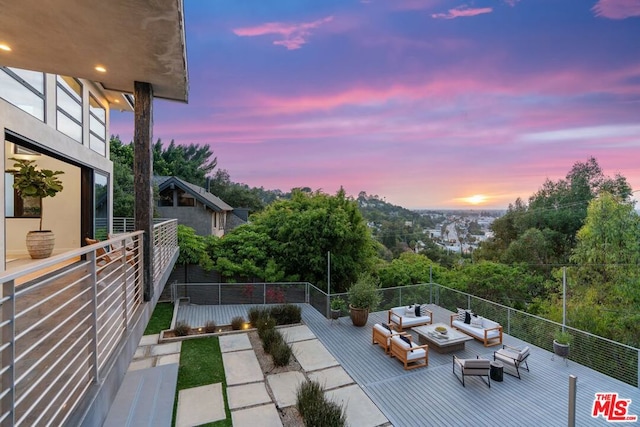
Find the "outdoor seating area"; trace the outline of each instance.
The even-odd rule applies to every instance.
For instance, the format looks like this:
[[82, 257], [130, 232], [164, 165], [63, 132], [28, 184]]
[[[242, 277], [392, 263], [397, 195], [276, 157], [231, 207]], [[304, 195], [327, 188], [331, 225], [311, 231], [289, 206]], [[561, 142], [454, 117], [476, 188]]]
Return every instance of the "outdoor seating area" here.
[[493, 346], [502, 344], [503, 338], [503, 328], [499, 323], [483, 317], [471, 312], [470, 310], [458, 309], [458, 313], [450, 315], [450, 325], [483, 343], [485, 347]]
[[431, 310], [429, 310], [427, 304], [417, 304], [408, 306], [394, 307], [388, 311], [388, 324], [393, 326], [397, 330], [401, 331], [407, 328], [411, 328], [424, 325], [431, 324], [433, 320], [433, 314]]
[[[502, 382], [494, 382], [490, 374], [491, 387], [486, 386], [490, 379], [465, 377], [465, 386], [461, 387], [452, 368], [452, 353], [429, 352], [428, 365], [422, 369], [405, 370], [403, 363], [372, 345], [372, 330], [375, 325], [385, 323], [388, 318], [388, 310], [370, 313], [366, 327], [357, 328], [344, 318], [333, 322], [309, 304], [301, 304], [303, 321], [344, 369], [374, 402], [392, 425], [403, 426], [416, 425], [416, 420], [437, 420], [437, 425], [495, 425], [497, 415], [503, 425], [564, 425], [567, 416], [569, 375], [576, 375], [580, 384], [577, 391], [576, 414], [576, 425], [594, 425], [591, 411], [595, 393], [611, 389], [628, 399], [637, 394], [638, 388], [571, 361], [568, 366], [561, 360], [551, 360], [552, 352], [530, 344], [507, 334], [503, 334], [504, 344], [521, 349], [529, 345], [529, 355], [526, 360], [534, 365], [530, 373], [523, 375], [521, 381], [506, 374]], [[189, 322], [189, 318], [182, 318], [180, 313], [190, 313], [193, 319], [213, 316], [221, 322], [234, 316], [246, 316], [247, 305], [224, 305], [216, 306], [180, 307], [177, 319]], [[492, 361], [495, 350], [486, 348], [480, 340], [470, 339], [464, 348], [453, 353], [460, 359], [486, 359], [490, 364], [501, 363]], [[430, 303], [434, 323], [449, 323], [451, 311]], [[429, 384], [438, 384], [437, 392], [424, 392], [416, 400], [416, 390], [429, 390]], [[465, 401], [465, 411], [452, 410], [452, 402]], [[417, 334], [410, 328], [404, 332], [412, 337], [412, 342], [418, 342]], [[494, 407], [496, 402], [501, 402], [495, 410], [487, 411], [487, 407]], [[407, 410], [406, 402], [411, 402], [411, 410]], [[509, 368], [505, 361], [504, 370]]]
[[372, 328], [372, 344], [378, 344], [386, 352], [384, 353], [389, 353], [391, 337], [400, 333], [391, 329], [388, 324], [382, 323], [376, 323]]
[[403, 363], [404, 369], [407, 370], [428, 366], [428, 345], [418, 345], [412, 341], [412, 337], [409, 335], [393, 335], [390, 340], [390, 347], [389, 352], [390, 356], [396, 358]]

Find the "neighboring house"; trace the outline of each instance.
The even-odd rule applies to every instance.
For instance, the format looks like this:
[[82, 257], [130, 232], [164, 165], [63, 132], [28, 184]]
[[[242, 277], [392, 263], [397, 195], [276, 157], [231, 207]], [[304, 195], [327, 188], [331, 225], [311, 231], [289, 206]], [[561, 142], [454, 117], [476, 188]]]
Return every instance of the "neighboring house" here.
[[176, 177], [157, 176], [153, 177], [159, 189], [159, 200], [156, 208], [159, 215], [164, 218], [177, 218], [179, 223], [193, 228], [199, 236], [214, 235], [220, 237], [230, 230], [247, 222], [248, 211], [244, 209], [235, 209], [205, 189]]

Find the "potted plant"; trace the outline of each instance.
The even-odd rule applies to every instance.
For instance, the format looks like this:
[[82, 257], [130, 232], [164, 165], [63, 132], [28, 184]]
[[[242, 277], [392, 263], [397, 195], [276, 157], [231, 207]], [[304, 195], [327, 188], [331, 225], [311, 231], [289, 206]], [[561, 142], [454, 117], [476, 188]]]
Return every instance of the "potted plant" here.
[[[65, 172], [61, 171], [54, 171], [46, 169], [36, 169], [35, 160], [11, 158], [14, 162], [14, 169], [7, 170], [14, 175], [14, 180], [13, 187], [17, 192], [20, 197], [33, 197], [42, 199], [48, 197], [53, 197], [64, 188], [62, 183], [57, 177]], [[39, 229], [34, 231], [29, 231], [26, 238], [26, 245], [30, 255], [34, 259], [48, 258], [51, 254], [55, 243], [55, 236], [51, 230], [42, 230], [43, 206], [41, 202]]]
[[331, 318], [335, 320], [339, 318], [342, 313], [342, 312], [346, 307], [346, 302], [340, 297], [336, 297], [331, 300], [330, 309], [331, 307]]
[[555, 334], [553, 344], [554, 353], [559, 356], [565, 359], [568, 357], [570, 345], [572, 337], [567, 331], [559, 330]]
[[349, 308], [351, 320], [355, 326], [364, 326], [367, 322], [369, 312], [376, 309], [380, 303], [381, 299], [378, 282], [370, 273], [362, 273], [354, 284], [352, 284], [348, 291]]

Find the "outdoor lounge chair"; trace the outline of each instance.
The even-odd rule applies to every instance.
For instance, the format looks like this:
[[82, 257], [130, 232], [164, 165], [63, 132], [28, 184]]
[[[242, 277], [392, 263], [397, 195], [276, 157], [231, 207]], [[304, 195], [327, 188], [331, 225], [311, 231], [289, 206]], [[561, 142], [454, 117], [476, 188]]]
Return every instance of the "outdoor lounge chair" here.
[[390, 326], [386, 324], [376, 323], [372, 329], [372, 344], [377, 344], [384, 349], [385, 353], [389, 353], [391, 337], [395, 335], [404, 334], [403, 333], [392, 330]]
[[523, 369], [529, 372], [527, 361], [530, 351], [529, 345], [522, 348], [511, 347], [507, 345], [503, 345], [503, 348], [494, 352], [494, 360], [498, 360], [502, 362], [507, 366], [515, 368], [515, 375], [505, 369], [505, 373], [521, 379], [519, 369], [524, 363]]
[[[112, 250], [112, 252], [107, 252], [104, 247], [100, 247], [95, 250], [96, 259], [95, 261], [97, 266], [100, 267], [99, 272], [113, 261], [113, 260], [118, 258], [121, 250], [122, 249]], [[126, 251], [126, 260], [130, 265], [134, 265], [133, 252]], [[99, 240], [93, 239], [87, 237], [85, 240], [86, 244], [89, 245], [95, 244], [101, 242]], [[118, 255], [114, 257], [110, 256], [116, 254]]]
[[[478, 358], [474, 359], [460, 359], [453, 355], [453, 372], [456, 377], [462, 384], [465, 388], [465, 376], [480, 376], [483, 381], [490, 387], [490, 367], [491, 361], [487, 359], [482, 359]], [[461, 373], [461, 379], [456, 373], [456, 367], [457, 365]], [[482, 377], [488, 377], [486, 382]]]
[[418, 345], [412, 342], [411, 335], [404, 335], [398, 334], [392, 336], [390, 340], [390, 356], [395, 357], [403, 363], [405, 370], [413, 369], [421, 367], [426, 367], [428, 364], [428, 345]]

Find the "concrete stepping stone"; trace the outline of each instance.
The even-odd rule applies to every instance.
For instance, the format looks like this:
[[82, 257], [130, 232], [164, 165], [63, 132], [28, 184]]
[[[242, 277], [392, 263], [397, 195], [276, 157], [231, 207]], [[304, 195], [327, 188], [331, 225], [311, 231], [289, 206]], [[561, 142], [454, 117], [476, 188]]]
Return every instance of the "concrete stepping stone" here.
[[223, 353], [222, 354], [223, 363], [228, 386], [264, 381], [264, 377], [261, 370], [260, 366], [254, 351], [252, 350], [247, 350], [243, 351]]
[[176, 415], [176, 427], [190, 427], [225, 419], [226, 417], [222, 392], [222, 383], [217, 383], [188, 389], [180, 390], [178, 397], [178, 403]]
[[154, 334], [150, 335], [146, 335], [142, 336], [140, 342], [139, 341], [139, 346], [146, 346], [158, 344], [159, 336], [159, 334]]
[[337, 366], [330, 368], [316, 371], [308, 374], [310, 380], [318, 382], [322, 386], [323, 390], [328, 390], [354, 383], [353, 380], [341, 366]]
[[339, 365], [339, 364], [320, 341], [316, 339], [312, 340], [295, 342], [291, 345], [294, 354], [303, 369], [307, 372], [313, 371]]
[[285, 339], [286, 343], [291, 343], [301, 341], [315, 339], [316, 337], [314, 333], [305, 325], [300, 325], [298, 326], [289, 327], [285, 328], [281, 328], [280, 331]]
[[158, 344], [151, 346], [149, 353], [150, 356], [154, 356], [165, 355], [175, 353], [181, 353], [181, 342], [175, 342], [173, 343]]
[[249, 407], [272, 402], [272, 400], [268, 393], [264, 382], [254, 383], [244, 385], [240, 385], [226, 388], [229, 409], [232, 410]]
[[281, 427], [283, 426], [276, 408], [274, 404], [269, 404], [251, 408], [238, 410], [231, 413], [232, 421], [232, 425], [235, 427], [254, 427], [258, 426], [263, 427]]
[[248, 350], [253, 349], [249, 339], [248, 334], [243, 333], [241, 334], [234, 334], [224, 335], [219, 337], [220, 348], [222, 353], [244, 350]]
[[347, 425], [356, 426], [378, 426], [389, 422], [378, 408], [358, 385], [352, 385], [325, 392], [325, 396], [329, 399], [339, 404], [345, 409]]
[[298, 386], [306, 380], [303, 374], [297, 371], [291, 371], [267, 376], [267, 381], [275, 398], [277, 407], [282, 408], [295, 405], [296, 403], [296, 397]]
[[151, 368], [154, 366], [153, 361], [154, 363], [154, 358], [146, 358], [144, 359], [134, 360], [129, 364], [128, 371], [132, 371], [144, 369]]
[[157, 357], [156, 364], [156, 366], [159, 366], [168, 364], [175, 363], [179, 365], [180, 359], [180, 353], [177, 353], [173, 354], [165, 355]]

